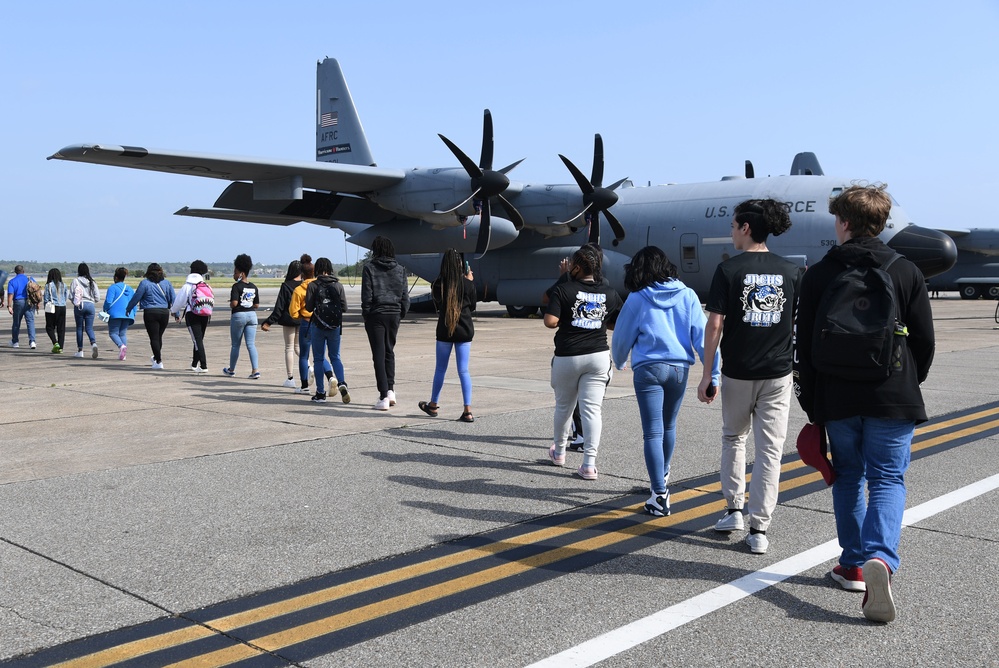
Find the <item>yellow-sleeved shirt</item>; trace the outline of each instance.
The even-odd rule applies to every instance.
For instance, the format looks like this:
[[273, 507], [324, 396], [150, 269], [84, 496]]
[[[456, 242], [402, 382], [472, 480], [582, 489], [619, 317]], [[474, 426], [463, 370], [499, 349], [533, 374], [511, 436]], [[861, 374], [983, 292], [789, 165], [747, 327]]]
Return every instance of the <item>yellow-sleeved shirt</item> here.
[[311, 319], [312, 312], [305, 309], [305, 298], [308, 285], [316, 279], [313, 278], [303, 280], [294, 290], [289, 308], [289, 315], [294, 319], [298, 320], [303, 319], [307, 321]]

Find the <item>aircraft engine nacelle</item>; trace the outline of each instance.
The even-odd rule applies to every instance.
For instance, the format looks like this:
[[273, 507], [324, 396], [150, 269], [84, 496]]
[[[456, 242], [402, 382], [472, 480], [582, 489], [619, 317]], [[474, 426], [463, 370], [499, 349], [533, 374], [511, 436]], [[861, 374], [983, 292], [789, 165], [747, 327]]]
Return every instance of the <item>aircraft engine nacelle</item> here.
[[[383, 236], [391, 240], [398, 255], [406, 255], [429, 253], [439, 253], [446, 248], [453, 248], [463, 253], [474, 253], [479, 233], [480, 221], [479, 216], [470, 216], [465, 226], [440, 228], [421, 220], [396, 220], [371, 226], [351, 236], [349, 242], [369, 248], [375, 237]], [[517, 238], [518, 233], [511, 221], [493, 215], [491, 219], [491, 232], [488, 250], [500, 248], [509, 244]]]
[[587, 224], [578, 215], [584, 206], [579, 189], [576, 185], [541, 185], [525, 184], [510, 198], [525, 218], [525, 226], [547, 237], [558, 237], [571, 235]]
[[475, 212], [470, 203], [462, 207], [457, 211], [451, 211], [468, 198], [468, 177], [464, 170], [452, 168], [414, 168], [406, 173], [405, 180], [399, 184], [369, 194], [369, 199], [383, 208], [403, 216], [417, 218], [438, 226], [456, 227], [461, 225], [457, 214], [471, 215]]

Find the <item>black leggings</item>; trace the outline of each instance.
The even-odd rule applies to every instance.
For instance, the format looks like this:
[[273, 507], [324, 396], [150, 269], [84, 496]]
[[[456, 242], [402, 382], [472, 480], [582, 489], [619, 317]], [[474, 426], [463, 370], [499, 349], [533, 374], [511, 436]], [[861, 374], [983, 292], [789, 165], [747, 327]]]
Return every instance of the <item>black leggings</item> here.
[[192, 367], [200, 367], [206, 371], [208, 367], [204, 347], [204, 335], [211, 316], [202, 316], [187, 312], [185, 315], [185, 322], [192, 339], [193, 344]]
[[162, 359], [161, 355], [163, 335], [169, 323], [169, 311], [165, 308], [149, 308], [143, 310], [143, 322], [148, 335], [155, 363], [162, 363]]
[[58, 344], [60, 348], [64, 347], [65, 339], [66, 315], [66, 307], [57, 305], [55, 313], [45, 313], [46, 329], [47, 334], [54, 345]]

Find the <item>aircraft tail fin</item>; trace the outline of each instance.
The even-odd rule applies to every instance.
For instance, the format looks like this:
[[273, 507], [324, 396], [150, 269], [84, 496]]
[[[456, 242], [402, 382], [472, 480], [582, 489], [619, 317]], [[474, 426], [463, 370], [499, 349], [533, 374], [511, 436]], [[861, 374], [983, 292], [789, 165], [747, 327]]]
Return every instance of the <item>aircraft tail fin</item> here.
[[366, 166], [376, 166], [373, 158], [358, 115], [339, 64], [336, 59], [326, 58], [317, 64], [316, 161]]
[[810, 152], [801, 152], [796, 155], [791, 165], [790, 175], [825, 175], [814, 153]]

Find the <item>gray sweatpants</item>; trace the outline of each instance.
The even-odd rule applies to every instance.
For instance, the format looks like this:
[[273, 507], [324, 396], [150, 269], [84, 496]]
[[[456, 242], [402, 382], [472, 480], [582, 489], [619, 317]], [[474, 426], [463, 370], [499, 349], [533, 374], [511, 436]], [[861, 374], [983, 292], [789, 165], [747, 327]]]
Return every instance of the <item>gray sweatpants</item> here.
[[553, 356], [551, 372], [551, 385], [554, 391], [556, 402], [554, 416], [554, 442], [559, 452], [564, 452], [571, 429], [572, 413], [578, 401], [584, 436], [584, 449], [583, 466], [589, 467], [594, 466], [599, 445], [602, 427], [601, 408], [605, 390], [612, 376], [612, 364], [609, 350], [590, 354], [565, 357]]

